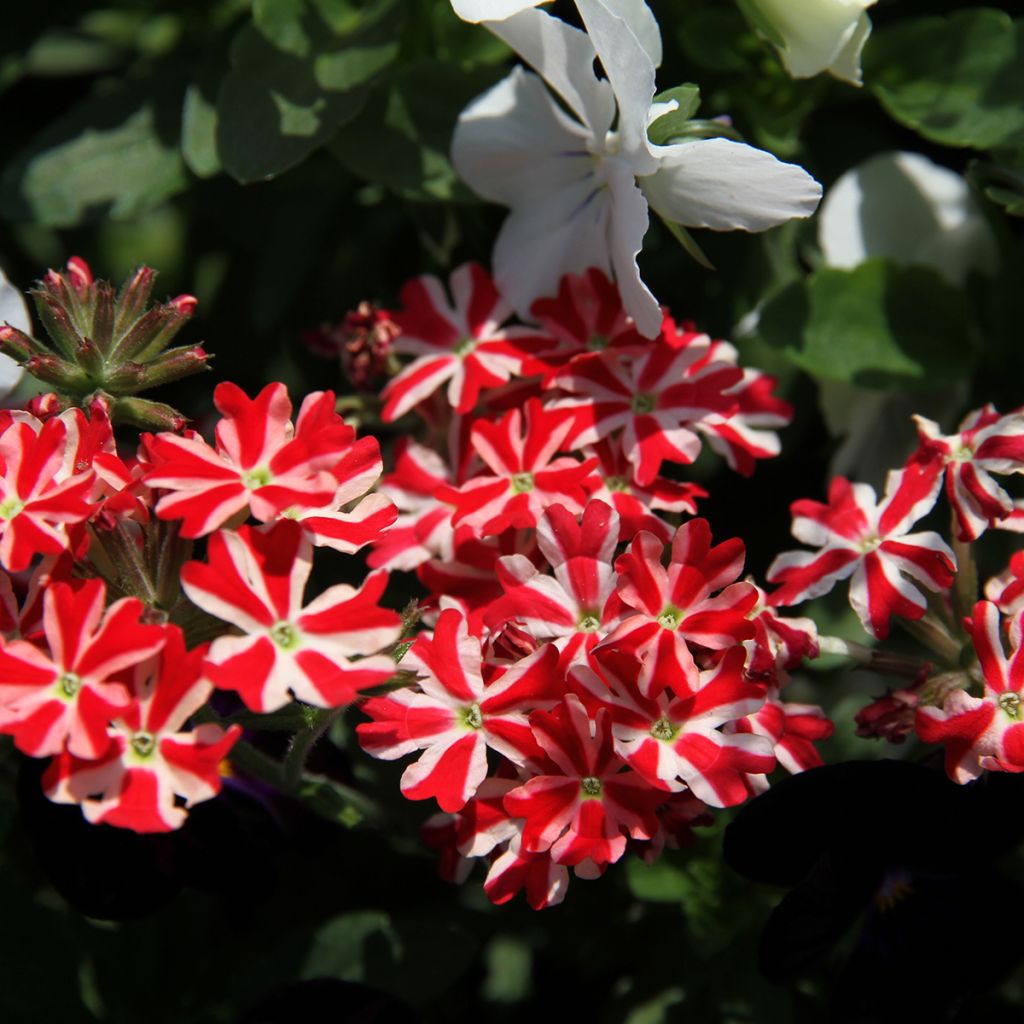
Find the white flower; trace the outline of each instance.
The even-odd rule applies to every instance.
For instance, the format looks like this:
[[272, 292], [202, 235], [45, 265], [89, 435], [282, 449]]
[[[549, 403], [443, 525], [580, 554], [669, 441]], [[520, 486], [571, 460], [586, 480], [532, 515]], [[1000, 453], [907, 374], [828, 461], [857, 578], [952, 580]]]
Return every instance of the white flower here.
[[[31, 333], [32, 329], [27, 307], [21, 292], [11, 284], [0, 269], [0, 325], [6, 323], [26, 333]], [[23, 374], [21, 367], [9, 357], [0, 353], [0, 399], [15, 389]]]
[[825, 71], [840, 79], [856, 85], [861, 84], [861, 52], [871, 30], [871, 23], [865, 12], [878, 0], [748, 0], [755, 10], [756, 21], [764, 27], [768, 36], [776, 43], [787, 70], [794, 78], [808, 78]]
[[[625, 306], [643, 334], [654, 337], [662, 326], [659, 304], [640, 278], [636, 262], [648, 224], [649, 205], [668, 221], [694, 227], [759, 231], [815, 211], [822, 189], [801, 167], [782, 163], [764, 151], [719, 137], [659, 146], [648, 141], [647, 128], [653, 119], [675, 108], [675, 103], [653, 105], [655, 69], [661, 55], [660, 35], [648, 7], [639, 0], [576, 0], [586, 34], [535, 8], [521, 9], [504, 20], [487, 20], [485, 25], [520, 54], [540, 76], [518, 69], [468, 106], [458, 120], [451, 154], [458, 173], [480, 195], [511, 208], [496, 242], [492, 266], [500, 290], [517, 311], [526, 317], [534, 298], [554, 293], [561, 276], [595, 266], [615, 274]], [[456, 11], [478, 19], [491, 9], [525, 8], [523, 0], [453, 0]], [[569, 114], [554, 101], [543, 82], [561, 97]], [[599, 79], [593, 68], [598, 57], [607, 79]]]
[[870, 257], [884, 257], [897, 264], [932, 267], [953, 285], [963, 285], [970, 269], [994, 271], [997, 259], [996, 243], [991, 230], [963, 177], [917, 153], [893, 152], [875, 155], [846, 173], [828, 190], [818, 220], [818, 238], [827, 266], [852, 269]]

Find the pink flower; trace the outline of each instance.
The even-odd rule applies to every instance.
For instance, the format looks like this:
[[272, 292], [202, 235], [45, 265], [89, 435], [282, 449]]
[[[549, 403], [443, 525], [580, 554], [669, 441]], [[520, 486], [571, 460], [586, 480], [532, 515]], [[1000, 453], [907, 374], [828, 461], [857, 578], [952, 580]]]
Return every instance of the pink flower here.
[[236, 690], [249, 708], [263, 713], [286, 705], [291, 696], [321, 708], [349, 704], [360, 690], [380, 684], [393, 674], [395, 666], [389, 655], [375, 653], [397, 642], [402, 630], [398, 614], [377, 605], [387, 583], [387, 573], [372, 573], [359, 591], [342, 583], [330, 588], [304, 606], [303, 594], [312, 566], [312, 546], [298, 525], [284, 520], [267, 529], [240, 528], [238, 532], [220, 531], [209, 539], [206, 563], [191, 561], [181, 569], [182, 586], [190, 600], [205, 611], [239, 628], [243, 635], [222, 635], [212, 642], [204, 672], [217, 688]]
[[226, 730], [215, 724], [201, 724], [191, 731], [181, 731], [187, 720], [207, 701], [214, 688], [200, 678], [205, 647], [186, 652], [181, 631], [173, 626], [167, 628], [167, 644], [163, 651], [135, 667], [132, 680], [133, 700], [107, 729], [108, 746], [96, 759], [84, 760], [65, 750], [53, 761], [42, 779], [47, 796], [59, 803], [79, 803], [87, 820], [96, 824], [108, 824], [143, 833], [164, 832], [179, 828], [186, 821], [187, 808], [215, 796], [221, 789], [220, 764], [242, 731], [238, 725]]
[[926, 601], [907, 576], [936, 592], [950, 587], [957, 563], [948, 545], [935, 532], [908, 533], [909, 529], [934, 506], [941, 478], [936, 467], [911, 464], [903, 470], [889, 474], [885, 495], [880, 503], [869, 484], [851, 484], [841, 476], [831, 482], [828, 505], [805, 499], [793, 503], [793, 535], [802, 542], [820, 548], [814, 552], [797, 551], [780, 554], [769, 568], [767, 580], [782, 584], [770, 597], [772, 605], [789, 605], [828, 593], [838, 581], [851, 577], [850, 602], [866, 630], [881, 640], [887, 636], [892, 615], [920, 620], [926, 609]]

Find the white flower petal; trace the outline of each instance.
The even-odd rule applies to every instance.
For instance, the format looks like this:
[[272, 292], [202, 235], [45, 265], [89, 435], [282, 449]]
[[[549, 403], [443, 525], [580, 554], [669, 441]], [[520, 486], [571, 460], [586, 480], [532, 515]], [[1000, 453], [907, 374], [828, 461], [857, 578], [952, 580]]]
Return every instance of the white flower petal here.
[[854, 84], [860, 84], [860, 52], [871, 29], [870, 21], [864, 11], [877, 0], [753, 0], [761, 13], [782, 37], [784, 45], [780, 52], [787, 69], [794, 78], [810, 77], [825, 71]]
[[618, 133], [622, 150], [629, 155], [634, 164], [634, 172], [638, 175], [651, 174], [657, 166], [647, 138], [648, 117], [655, 88], [655, 66], [647, 50], [624, 19], [616, 15], [603, 0], [577, 0], [577, 5], [592, 41], [613, 89], [619, 110]]
[[487, 21], [486, 27], [513, 49], [560, 95], [569, 107], [590, 130], [593, 137], [602, 140], [610, 128], [615, 114], [615, 98], [608, 82], [598, 79], [594, 70], [595, 48], [587, 34], [538, 9], [527, 9], [503, 21]]
[[538, 77], [517, 67], [511, 74], [474, 101], [462, 112], [456, 125], [451, 152], [454, 167], [465, 182], [482, 197], [509, 206], [543, 200], [552, 193], [593, 174], [594, 161], [586, 146], [590, 137], [588, 131], [563, 113]]
[[657, 172], [641, 179], [640, 184], [652, 207], [668, 219], [687, 226], [724, 230], [761, 231], [797, 217], [806, 217], [813, 213], [821, 197], [821, 187], [802, 167], [782, 162], [763, 150], [722, 138], [683, 143], [661, 148], [662, 162]]
[[603, 5], [614, 14], [623, 19], [627, 26], [643, 47], [652, 63], [656, 67], [660, 66], [662, 59], [662, 43], [660, 30], [653, 13], [644, 0], [602, 0]]
[[494, 276], [500, 291], [521, 316], [526, 317], [535, 298], [554, 295], [563, 274], [581, 274], [592, 265], [609, 273], [608, 232], [610, 209], [608, 193], [593, 176], [512, 211], [499, 232], [493, 255]]
[[828, 266], [852, 269], [868, 258], [880, 256], [899, 264], [930, 266], [953, 284], [962, 285], [971, 269], [994, 270], [998, 256], [993, 235], [963, 177], [917, 153], [892, 152], [875, 155], [839, 178], [825, 196], [818, 223], [818, 240]]
[[451, 0], [451, 5], [458, 17], [467, 22], [476, 23], [493, 20], [504, 20], [523, 10], [537, 6], [547, 0]]
[[641, 279], [636, 257], [640, 253], [649, 222], [647, 201], [637, 185], [631, 168], [623, 161], [605, 160], [605, 173], [611, 200], [611, 215], [609, 242], [612, 266], [624, 307], [633, 319], [639, 332], [646, 337], [655, 338], [660, 332], [663, 319], [659, 303]]

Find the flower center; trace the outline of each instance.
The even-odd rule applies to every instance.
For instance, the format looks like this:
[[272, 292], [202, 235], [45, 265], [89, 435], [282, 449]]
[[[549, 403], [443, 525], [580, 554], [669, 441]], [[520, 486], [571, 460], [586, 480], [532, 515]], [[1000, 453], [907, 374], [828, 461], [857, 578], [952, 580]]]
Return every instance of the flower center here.
[[644, 393], [640, 393], [633, 396], [631, 402], [631, 406], [634, 412], [639, 415], [648, 414], [652, 412], [656, 407], [657, 403], [657, 396], [652, 394]]
[[291, 650], [298, 646], [300, 638], [299, 630], [291, 623], [286, 621], [282, 621], [273, 625], [269, 632], [271, 638], [276, 645], [283, 650]]
[[614, 492], [628, 493], [630, 488], [628, 482], [625, 478], [617, 476], [605, 477], [605, 484], [609, 491]]
[[134, 734], [130, 742], [133, 750], [140, 758], [148, 758], [152, 756], [156, 748], [156, 738], [152, 733], [141, 731]]
[[271, 482], [272, 476], [269, 470], [265, 467], [260, 467], [244, 472], [241, 477], [243, 486], [250, 490], [258, 489], [267, 485]]
[[592, 776], [588, 776], [581, 779], [581, 786], [582, 794], [584, 799], [599, 799], [602, 794], [602, 785], [599, 778]]
[[534, 486], [534, 478], [532, 473], [528, 472], [516, 473], [511, 478], [511, 489], [515, 494], [527, 493], [533, 490]]
[[662, 741], [669, 741], [673, 739], [677, 733], [678, 729], [671, 720], [663, 716], [653, 723], [650, 730], [651, 735], [655, 738]]
[[454, 354], [459, 358], [463, 358], [475, 349], [477, 343], [475, 338], [462, 338], [456, 344], [453, 349]]
[[600, 629], [601, 622], [600, 617], [595, 611], [589, 610], [584, 610], [581, 615], [578, 621], [577, 630], [581, 632], [591, 633], [596, 632]]
[[481, 709], [478, 703], [474, 703], [461, 709], [461, 713], [464, 724], [469, 728], [474, 729], [480, 729], [483, 724], [483, 717]]
[[590, 337], [586, 346], [593, 351], [602, 351], [608, 348], [610, 344], [610, 339], [605, 335], [599, 333], [593, 333]]
[[657, 619], [658, 624], [665, 629], [670, 630], [676, 630], [679, 626], [682, 618], [682, 614], [680, 610], [671, 605], [667, 605]]
[[60, 676], [57, 682], [60, 690], [67, 698], [73, 698], [81, 688], [82, 684], [81, 677], [75, 673], [71, 672], [66, 672]]
[[0, 518], [7, 520], [12, 519], [19, 514], [24, 506], [16, 497], [9, 498], [0, 505]]
[[1020, 695], [1015, 692], [1007, 692], [1000, 695], [997, 701], [1000, 707], [1007, 716], [1014, 720], [1020, 720], [1022, 716], [1021, 699]]

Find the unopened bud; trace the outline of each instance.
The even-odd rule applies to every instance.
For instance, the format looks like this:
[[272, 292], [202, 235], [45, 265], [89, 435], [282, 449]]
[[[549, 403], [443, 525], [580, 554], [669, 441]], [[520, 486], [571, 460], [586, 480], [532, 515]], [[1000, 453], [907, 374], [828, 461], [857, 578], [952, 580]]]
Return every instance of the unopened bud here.
[[55, 393], [50, 392], [33, 397], [27, 404], [26, 408], [29, 413], [41, 420], [45, 420], [65, 410], [66, 406], [62, 399]]
[[198, 299], [194, 296], [186, 294], [182, 294], [170, 300], [168, 304], [187, 316], [193, 315], [198, 305]]
[[38, 351], [32, 339], [23, 332], [6, 324], [0, 327], [0, 350], [17, 361], [22, 362]]
[[72, 286], [81, 296], [93, 283], [93, 277], [91, 269], [86, 261], [80, 257], [74, 256], [69, 259], [67, 265], [68, 273]]
[[76, 365], [55, 356], [47, 355], [34, 355], [23, 364], [25, 371], [40, 380], [54, 385], [63, 390], [84, 392], [90, 390], [92, 383], [86, 374]]
[[151, 430], [180, 432], [189, 421], [179, 411], [168, 405], [136, 397], [117, 397], [110, 401], [110, 417], [113, 424], [120, 425], [130, 425], [143, 430]]

